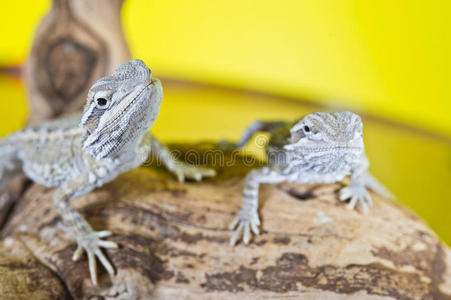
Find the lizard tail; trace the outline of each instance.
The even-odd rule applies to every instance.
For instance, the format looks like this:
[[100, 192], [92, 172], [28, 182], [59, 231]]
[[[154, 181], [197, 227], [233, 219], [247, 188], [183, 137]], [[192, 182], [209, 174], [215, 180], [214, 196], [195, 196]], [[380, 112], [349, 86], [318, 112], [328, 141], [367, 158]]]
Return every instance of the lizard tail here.
[[245, 130], [245, 131], [236, 146], [239, 148], [243, 147], [253, 136], [256, 132], [260, 131], [267, 132], [271, 133], [272, 132], [277, 128], [284, 124], [284, 122], [280, 121], [271, 121], [267, 122], [263, 121], [257, 121], [253, 123]]

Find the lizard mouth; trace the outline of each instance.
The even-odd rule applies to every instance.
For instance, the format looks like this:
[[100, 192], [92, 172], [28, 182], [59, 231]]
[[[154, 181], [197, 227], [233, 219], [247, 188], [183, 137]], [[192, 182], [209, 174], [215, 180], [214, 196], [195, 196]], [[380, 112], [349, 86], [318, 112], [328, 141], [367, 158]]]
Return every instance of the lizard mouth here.
[[286, 150], [291, 151], [312, 152], [317, 152], [338, 151], [362, 151], [363, 148], [358, 146], [343, 145], [339, 146], [335, 146], [329, 147], [331, 146], [298, 146], [294, 145], [290, 144], [292, 145], [287, 145], [283, 148]]
[[352, 146], [336, 146], [332, 147], [302, 147], [299, 149], [310, 151], [320, 151], [337, 150], [360, 150], [361, 148], [362, 147]]
[[284, 146], [284, 149], [288, 151], [303, 152], [311, 153], [314, 152], [327, 152], [331, 151], [338, 152], [352, 152], [363, 151], [364, 147], [363, 140], [361, 135], [347, 141], [315, 141], [299, 140], [298, 142], [290, 144]]

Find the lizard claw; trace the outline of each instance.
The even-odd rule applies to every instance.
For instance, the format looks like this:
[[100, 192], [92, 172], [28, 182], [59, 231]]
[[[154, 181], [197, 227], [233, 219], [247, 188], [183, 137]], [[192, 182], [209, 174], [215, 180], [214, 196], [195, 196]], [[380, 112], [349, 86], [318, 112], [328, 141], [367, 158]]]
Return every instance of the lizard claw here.
[[174, 168], [173, 172], [176, 175], [179, 182], [183, 182], [186, 180], [184, 179], [189, 179], [193, 180], [200, 181], [205, 177], [213, 177], [216, 175], [216, 171], [212, 169], [200, 167], [193, 166], [188, 164], [179, 164]]
[[111, 235], [111, 232], [107, 231], [100, 231], [96, 232], [92, 231], [88, 231], [83, 233], [77, 238], [78, 246], [73, 256], [73, 260], [76, 261], [80, 258], [84, 251], [86, 251], [88, 258], [90, 274], [93, 285], [97, 285], [97, 272], [96, 257], [98, 258], [109, 274], [114, 275], [115, 271], [111, 264], [100, 249], [101, 247], [106, 248], [116, 248], [119, 246], [114, 242], [101, 240], [101, 238], [106, 237]]
[[243, 236], [243, 243], [248, 244], [251, 238], [251, 232], [257, 235], [260, 233], [258, 227], [261, 223], [257, 214], [250, 216], [244, 216], [240, 214], [235, 218], [229, 226], [229, 229], [232, 230], [236, 227], [236, 229], [233, 233], [230, 240], [230, 246], [234, 246], [239, 239]]
[[341, 189], [339, 199], [343, 201], [350, 199], [349, 203], [347, 207], [349, 210], [353, 210], [358, 202], [362, 209], [362, 214], [368, 214], [369, 208], [372, 207], [372, 201], [371, 197], [366, 189], [364, 185], [351, 185]]

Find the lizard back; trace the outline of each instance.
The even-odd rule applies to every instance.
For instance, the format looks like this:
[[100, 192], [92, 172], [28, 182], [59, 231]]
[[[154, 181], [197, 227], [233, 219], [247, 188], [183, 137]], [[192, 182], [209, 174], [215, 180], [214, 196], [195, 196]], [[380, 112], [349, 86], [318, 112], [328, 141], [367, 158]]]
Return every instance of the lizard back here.
[[75, 116], [67, 118], [51, 121], [35, 125], [10, 135], [0, 142], [0, 156], [13, 155], [22, 163], [22, 169], [30, 179], [40, 184], [52, 187], [60, 184], [69, 178], [77, 177], [84, 168], [83, 157], [81, 147], [84, 130], [78, 126], [79, 122], [79, 116]]

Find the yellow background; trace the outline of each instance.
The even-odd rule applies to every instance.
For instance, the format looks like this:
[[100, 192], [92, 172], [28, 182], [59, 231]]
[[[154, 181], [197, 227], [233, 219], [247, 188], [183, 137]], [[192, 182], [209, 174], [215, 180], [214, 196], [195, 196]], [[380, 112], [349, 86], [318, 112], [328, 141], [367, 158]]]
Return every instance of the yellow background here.
[[[133, 55], [150, 63], [156, 74], [173, 77], [270, 92], [276, 94], [313, 99], [410, 123], [451, 135], [451, 103], [450, 99], [451, 67], [451, 1], [384, 0], [380, 1], [350, 0], [314, 0], [272, 1], [208, 0], [176, 1], [127, 0], [123, 10], [123, 24]], [[29, 48], [34, 26], [49, 7], [49, 0], [33, 0], [25, 4], [19, 1], [3, 2], [0, 12], [1, 41], [0, 46], [0, 64], [23, 61]]]
[[[265, 92], [270, 94], [314, 101], [334, 107], [349, 109], [427, 129], [430, 133], [424, 134], [365, 119], [365, 141], [372, 172], [394, 192], [402, 202], [413, 208], [450, 244], [451, 238], [449, 216], [451, 209], [451, 103], [450, 99], [451, 67], [451, 1], [382, 0], [378, 1], [351, 0], [273, 1], [224, 1], [126, 0], [123, 10], [124, 29], [134, 57], [140, 58], [150, 65], [156, 77], [172, 78]], [[294, 102], [219, 89], [177, 85], [163, 80], [165, 95], [160, 115], [152, 131], [164, 141], [180, 141], [206, 139], [237, 139], [242, 129], [254, 119], [294, 119], [319, 107], [298, 105]], [[18, 1], [2, 2], [0, 13], [0, 66], [22, 64], [31, 44], [34, 29], [40, 18], [49, 8], [49, 0], [37, 0], [24, 3]], [[24, 124], [27, 111], [23, 86], [20, 81], [0, 76], [0, 137], [19, 128]]]

